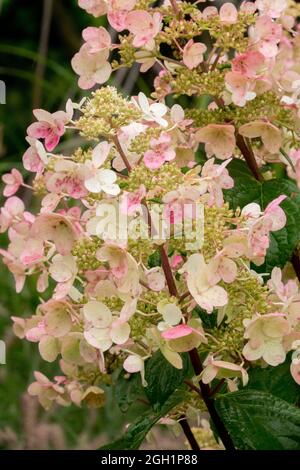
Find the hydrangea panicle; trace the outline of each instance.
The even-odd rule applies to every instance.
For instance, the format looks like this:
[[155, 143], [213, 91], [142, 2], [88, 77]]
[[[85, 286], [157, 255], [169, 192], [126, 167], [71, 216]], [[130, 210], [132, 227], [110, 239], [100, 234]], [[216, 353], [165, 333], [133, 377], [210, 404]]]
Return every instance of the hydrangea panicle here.
[[[38, 371], [28, 390], [47, 410], [52, 403], [103, 407], [107, 390], [122, 376], [126, 381], [131, 373], [146, 387], [152, 360], [158, 357], [185, 375], [188, 356], [194, 369], [194, 377], [184, 377], [186, 401], [172, 411], [177, 421], [191, 408], [211, 411], [223, 383], [230, 392], [247, 385], [250, 367], [282, 364], [292, 351], [291, 376], [300, 384], [300, 297], [299, 284], [279, 256], [281, 268], [270, 263], [274, 248], [273, 231], [279, 246], [282, 239], [296, 240], [296, 220], [289, 213], [299, 200], [299, 194], [287, 189], [300, 187], [300, 116], [299, 29], [291, 19], [290, 2], [263, 0], [242, 3], [239, 9], [227, 1], [219, 9], [210, 5], [200, 11], [197, 2], [166, 1], [161, 5], [133, 0], [78, 0], [79, 6], [96, 18], [107, 14], [109, 28], [90, 26], [83, 30], [83, 44], [72, 60], [72, 67], [79, 77], [79, 87], [86, 90], [98, 85], [88, 97], [77, 103], [68, 100], [65, 111], [48, 112], [41, 109], [34, 110], [36, 121], [27, 128], [28, 147], [23, 156], [24, 169], [32, 174], [13, 169], [2, 176], [5, 200], [0, 211], [0, 233], [7, 233], [8, 246], [0, 250], [1, 257], [14, 278], [17, 292], [21, 292], [28, 277], [33, 276], [41, 299], [35, 313], [27, 318], [12, 316], [13, 330], [17, 336], [37, 344], [42, 359], [48, 362], [58, 361], [63, 373], [51, 380]], [[156, 74], [150, 98], [143, 93], [126, 98], [112, 86], [104, 86], [113, 72], [135, 63]], [[24, 188], [40, 197], [38, 209], [29, 213], [20, 197]], [[80, 147], [69, 150], [70, 146], [57, 146], [69, 131], [80, 136]], [[181, 95], [192, 97], [186, 110], [176, 102]], [[199, 232], [204, 233], [200, 244], [190, 243]], [[214, 423], [221, 437], [225, 435], [217, 419]], [[271, 196], [264, 194], [265, 186], [269, 186]], [[278, 172], [281, 178], [270, 188]], [[283, 191], [277, 190], [284, 177]]]

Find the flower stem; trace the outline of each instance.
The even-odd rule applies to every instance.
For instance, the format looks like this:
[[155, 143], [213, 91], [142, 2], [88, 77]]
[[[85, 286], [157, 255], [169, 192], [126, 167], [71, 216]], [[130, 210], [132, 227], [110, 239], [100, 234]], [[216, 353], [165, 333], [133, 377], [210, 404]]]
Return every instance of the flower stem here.
[[167, 284], [169, 291], [172, 296], [178, 297], [178, 293], [175, 281], [172, 272], [169, 262], [168, 256], [166, 252], [165, 248], [162, 244], [160, 247], [160, 254], [161, 258], [162, 266], [166, 279]]
[[258, 166], [252, 149], [250, 145], [247, 145], [246, 141], [245, 141], [244, 137], [239, 134], [237, 134], [236, 141], [237, 145], [245, 159], [246, 162], [249, 168], [254, 176], [258, 181], [262, 181], [264, 180], [262, 175], [261, 174]]
[[[211, 396], [211, 390], [208, 384], [204, 384], [200, 379], [199, 384], [202, 397], [210, 415], [212, 421], [223, 443], [226, 450], [236, 450], [230, 436], [215, 408], [213, 399]], [[175, 282], [169, 262], [167, 254], [163, 245], [162, 247], [161, 245], [160, 250], [162, 265], [165, 275], [169, 291], [171, 295], [178, 297], [178, 293]], [[203, 368], [198, 352], [196, 348], [192, 349], [194, 350], [189, 351], [190, 358], [196, 375], [199, 376], [203, 370]]]
[[194, 391], [198, 394], [199, 394], [202, 399], [202, 397], [201, 390], [197, 387], [195, 386], [191, 380], [187, 379], [185, 379], [184, 382], [190, 389]]
[[129, 172], [130, 172], [132, 168], [122, 148], [118, 138], [116, 134], [112, 139], [115, 146], [123, 161], [128, 171]]
[[198, 444], [194, 436], [187, 420], [185, 416], [183, 415], [182, 415], [179, 420], [179, 423], [189, 443], [192, 450], [195, 451], [200, 451], [201, 449]]
[[[214, 401], [211, 395], [211, 390], [208, 384], [204, 384], [200, 379], [199, 384], [202, 397], [205, 403], [209, 413], [212, 421], [223, 443], [226, 450], [236, 450], [230, 436], [216, 410], [214, 405]], [[165, 249], [163, 245], [160, 247], [160, 251], [162, 266], [166, 279], [167, 284], [170, 294], [178, 298], [178, 292], [169, 262], [169, 260]], [[194, 350], [189, 351], [190, 358], [196, 375], [200, 375], [203, 370], [202, 364], [196, 348], [192, 349]]]
[[[211, 396], [211, 391], [209, 385], [205, 384], [200, 380], [199, 384], [203, 400], [204, 401], [210, 415], [212, 421], [220, 438], [222, 441], [226, 450], [235, 450], [235, 448], [231, 438], [221, 419], [216, 410], [214, 405], [214, 401]], [[192, 349], [194, 350], [189, 351], [190, 358], [196, 375], [200, 375], [203, 370], [203, 368], [198, 352], [196, 348]]]

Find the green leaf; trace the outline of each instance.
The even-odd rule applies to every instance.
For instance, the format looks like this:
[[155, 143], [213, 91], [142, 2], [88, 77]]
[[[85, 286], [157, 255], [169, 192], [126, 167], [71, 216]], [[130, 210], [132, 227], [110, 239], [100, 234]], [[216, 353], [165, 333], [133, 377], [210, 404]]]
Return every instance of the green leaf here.
[[286, 263], [291, 257], [300, 239], [300, 192], [296, 184], [292, 181], [284, 179], [278, 180], [265, 181], [262, 188], [261, 197], [262, 208], [265, 208], [268, 204], [270, 202], [281, 194], [288, 196], [280, 205], [285, 212], [287, 217], [287, 222], [285, 227], [281, 230], [276, 232], [272, 232], [270, 236], [270, 246], [266, 257], [265, 266], [266, 271], [270, 272], [274, 266], [284, 267]]
[[197, 305], [194, 309], [193, 312], [194, 312], [198, 315], [202, 322], [203, 327], [208, 329], [212, 329], [216, 327], [217, 325], [217, 318], [218, 314], [217, 310], [215, 310], [210, 314], [208, 316], [207, 312]]
[[222, 396], [216, 400], [215, 404], [218, 412], [233, 440], [237, 448], [241, 450], [300, 450], [300, 410], [286, 401], [268, 393], [254, 390], [243, 390]]
[[159, 251], [156, 251], [150, 255], [148, 259], [148, 267], [151, 268], [159, 266], [161, 266], [161, 257]]
[[181, 354], [183, 365], [183, 369], [178, 369], [172, 366], [164, 357], [160, 351], [158, 351], [146, 362], [145, 373], [145, 377], [148, 385], [145, 389], [145, 392], [150, 402], [157, 412], [170, 396], [183, 382], [187, 378], [192, 376], [192, 370], [188, 353]]
[[290, 372], [290, 366], [291, 360], [287, 359], [284, 363], [275, 368], [271, 366], [264, 368], [254, 368], [249, 370], [249, 383], [243, 390], [253, 389], [269, 393], [292, 404], [297, 404], [300, 398], [300, 388], [293, 379]]
[[176, 406], [184, 400], [186, 396], [184, 390], [178, 390], [172, 394], [172, 395], [162, 407], [159, 412], [155, 412], [152, 408], [136, 419], [136, 421], [129, 426], [125, 435], [120, 439], [114, 442], [100, 448], [100, 450], [131, 450], [138, 449], [151, 429], [157, 422], [161, 418], [164, 416]]
[[274, 266], [284, 267], [287, 261], [289, 261], [300, 239], [300, 192], [296, 184], [292, 180], [286, 179], [279, 179], [259, 182], [252, 177], [244, 162], [237, 160], [233, 160], [228, 166], [229, 172], [235, 181], [235, 185], [233, 189], [224, 191], [225, 200], [229, 202], [231, 208], [243, 207], [252, 202], [256, 202], [264, 209], [273, 200], [277, 197], [283, 194], [288, 197], [280, 205], [285, 212], [287, 217], [287, 222], [285, 227], [281, 230], [270, 234], [270, 246], [267, 252], [265, 264], [257, 269], [261, 272], [271, 272]]
[[261, 191], [261, 183], [256, 180], [252, 175], [246, 164], [240, 160], [234, 159], [227, 167], [231, 176], [234, 180], [234, 187], [229, 190], [224, 190], [224, 195], [227, 202], [229, 202], [231, 208], [235, 209], [238, 207], [242, 208], [251, 202], [259, 202], [260, 193]]
[[120, 408], [123, 413], [127, 412], [132, 403], [139, 397], [145, 397], [145, 388], [142, 386], [140, 374], [131, 374], [127, 380], [124, 376], [123, 370], [119, 375], [115, 387], [115, 393], [116, 399]]

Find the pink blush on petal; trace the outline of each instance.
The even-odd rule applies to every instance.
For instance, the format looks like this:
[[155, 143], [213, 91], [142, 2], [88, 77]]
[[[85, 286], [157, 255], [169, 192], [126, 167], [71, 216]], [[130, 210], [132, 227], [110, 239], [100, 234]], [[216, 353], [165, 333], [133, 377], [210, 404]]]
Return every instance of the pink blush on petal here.
[[169, 329], [165, 331], [161, 334], [163, 338], [168, 340], [175, 339], [187, 336], [191, 334], [194, 330], [190, 327], [188, 325], [182, 324], [175, 327]]
[[36, 139], [45, 138], [51, 133], [51, 126], [47, 123], [45, 123], [35, 122], [28, 127], [27, 132], [29, 137], [36, 138]]
[[45, 139], [45, 146], [47, 150], [48, 151], [50, 152], [58, 145], [59, 141], [60, 140], [58, 135], [51, 133]]

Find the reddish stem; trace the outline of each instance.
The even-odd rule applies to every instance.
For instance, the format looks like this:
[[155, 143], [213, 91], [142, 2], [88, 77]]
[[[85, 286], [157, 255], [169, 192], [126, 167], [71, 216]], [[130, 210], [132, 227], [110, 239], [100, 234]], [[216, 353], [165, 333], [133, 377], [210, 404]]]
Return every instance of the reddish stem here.
[[246, 162], [249, 168], [254, 176], [258, 181], [262, 181], [264, 180], [262, 175], [261, 174], [258, 166], [252, 149], [250, 145], [247, 145], [246, 141], [245, 141], [244, 137], [239, 134], [237, 134], [236, 141], [237, 145], [245, 159]]
[[179, 423], [182, 428], [185, 435], [189, 443], [192, 450], [195, 451], [200, 451], [201, 449], [198, 444], [194, 436], [187, 420], [185, 416], [183, 415], [182, 415], [179, 420]]
[[[211, 390], [208, 384], [204, 384], [200, 379], [199, 385], [203, 399], [210, 415], [212, 421], [216, 429], [218, 434], [222, 441], [226, 450], [235, 450], [235, 448], [231, 438], [215, 408], [214, 401], [211, 396]], [[199, 376], [203, 370], [203, 368], [198, 352], [196, 348], [192, 349], [194, 350], [189, 351], [190, 358], [196, 375]]]
[[161, 261], [163, 270], [165, 275], [168, 288], [171, 295], [175, 297], [178, 297], [178, 293], [174, 278], [172, 272], [169, 262], [168, 256], [165, 249], [163, 245], [161, 245], [160, 248]]
[[114, 143], [116, 148], [122, 159], [128, 171], [129, 172], [130, 172], [132, 168], [121, 146], [117, 136], [115, 135], [112, 140], [113, 140]]

